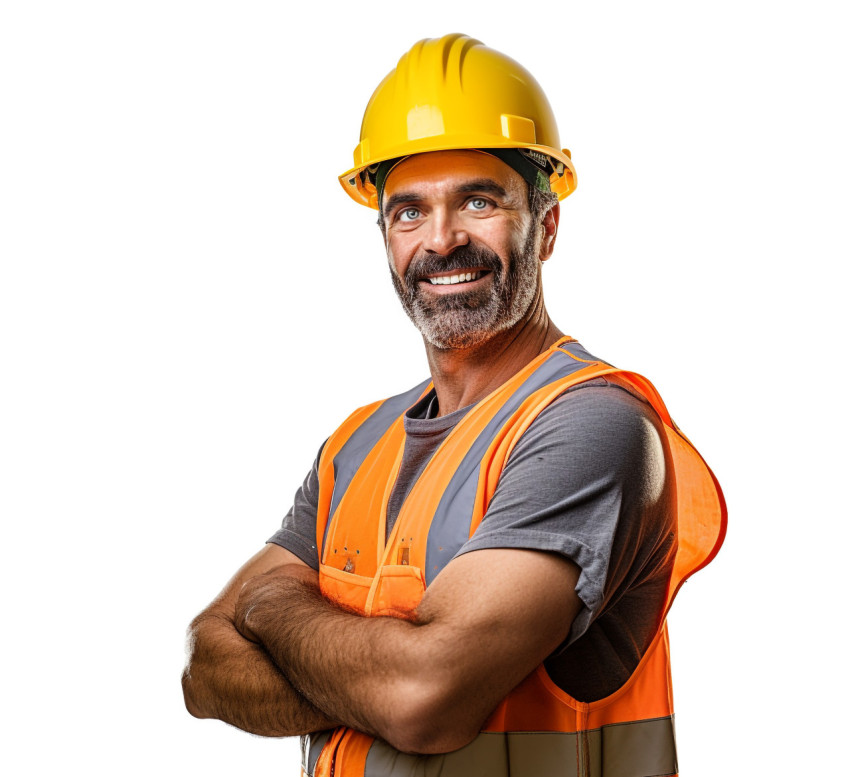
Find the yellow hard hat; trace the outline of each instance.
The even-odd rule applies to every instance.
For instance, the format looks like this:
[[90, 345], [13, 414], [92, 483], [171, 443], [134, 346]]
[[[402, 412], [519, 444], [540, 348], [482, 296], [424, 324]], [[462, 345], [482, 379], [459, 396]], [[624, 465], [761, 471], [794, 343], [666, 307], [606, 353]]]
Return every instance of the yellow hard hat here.
[[531, 74], [516, 61], [464, 34], [451, 34], [438, 39], [425, 39], [415, 44], [399, 61], [397, 66], [378, 86], [366, 107], [361, 128], [360, 141], [354, 151], [354, 167], [339, 177], [343, 187], [356, 202], [378, 209], [378, 196], [374, 175], [380, 162], [419, 153], [456, 149], [523, 149], [539, 163], [543, 153], [551, 189], [562, 200], [576, 188], [576, 177], [569, 150], [560, 148], [559, 134], [552, 110], [541, 87]]

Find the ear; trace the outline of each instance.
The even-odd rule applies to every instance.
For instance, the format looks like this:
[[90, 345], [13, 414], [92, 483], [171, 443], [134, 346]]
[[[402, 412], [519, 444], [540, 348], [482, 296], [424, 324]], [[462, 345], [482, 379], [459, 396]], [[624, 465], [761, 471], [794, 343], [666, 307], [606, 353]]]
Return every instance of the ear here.
[[553, 252], [558, 229], [560, 214], [560, 203], [556, 202], [552, 208], [545, 215], [542, 223], [543, 233], [543, 237], [540, 249], [540, 261], [543, 262], [550, 258]]

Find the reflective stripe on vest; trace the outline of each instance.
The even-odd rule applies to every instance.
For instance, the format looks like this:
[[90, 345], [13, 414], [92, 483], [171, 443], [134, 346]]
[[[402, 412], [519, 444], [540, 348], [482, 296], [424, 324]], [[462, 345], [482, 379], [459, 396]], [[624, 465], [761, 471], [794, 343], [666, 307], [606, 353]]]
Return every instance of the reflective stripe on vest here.
[[379, 439], [386, 433], [389, 428], [406, 410], [410, 408], [430, 385], [430, 381], [425, 381], [414, 389], [386, 400], [380, 404], [346, 441], [339, 453], [333, 458], [334, 472], [334, 488], [331, 500], [330, 515], [334, 514], [354, 475]]
[[478, 477], [482, 459], [497, 432], [531, 394], [546, 386], [583, 369], [587, 365], [562, 352], [555, 354], [530, 375], [526, 381], [512, 394], [488, 423], [456, 468], [455, 473], [442, 494], [439, 505], [433, 517], [428, 535], [425, 570], [426, 581], [430, 583], [436, 575], [453, 557], [470, 536], [469, 523], [457, 520], [457, 516], [472, 516], [478, 485]]
[[[388, 539], [385, 532], [386, 508], [404, 450], [403, 414], [430, 387], [425, 383], [400, 396], [357, 410], [327, 441], [320, 459], [317, 534], [320, 556], [320, 582], [324, 595], [366, 615], [404, 615], [415, 610], [426, 587], [474, 532], [485, 514], [503, 468], [518, 439], [541, 412], [572, 385], [601, 376], [644, 396], [658, 413], [668, 439], [677, 486], [678, 548], [668, 593], [667, 609], [684, 579], [711, 560], [721, 544], [725, 528], [725, 505], [711, 471], [676, 427], [654, 388], [644, 377], [620, 371], [596, 359], [565, 337], [478, 404], [451, 430], [411, 488]], [[614, 694], [597, 702], [579, 703], [555, 685], [542, 665], [506, 697], [485, 724], [481, 734], [465, 748], [445, 755], [416, 756], [405, 754], [356, 731], [343, 728], [313, 736], [303, 749], [303, 772], [318, 777], [439, 777], [499, 775], [567, 777], [653, 777], [677, 773], [666, 621], [662, 625], [630, 679]]]
[[[477, 774], [498, 777], [561, 775], [567, 777], [603, 774], [603, 763], [605, 777], [642, 777], [646, 775], [675, 775], [677, 771], [673, 715], [662, 718], [610, 725], [583, 732], [520, 732], [482, 733], [467, 746], [448, 754], [423, 756], [400, 753], [379, 739], [371, 744], [365, 762], [364, 777], [467, 777]], [[305, 737], [308, 754], [303, 767], [305, 774], [314, 777], [314, 771], [320, 752], [331, 736], [329, 731]]]

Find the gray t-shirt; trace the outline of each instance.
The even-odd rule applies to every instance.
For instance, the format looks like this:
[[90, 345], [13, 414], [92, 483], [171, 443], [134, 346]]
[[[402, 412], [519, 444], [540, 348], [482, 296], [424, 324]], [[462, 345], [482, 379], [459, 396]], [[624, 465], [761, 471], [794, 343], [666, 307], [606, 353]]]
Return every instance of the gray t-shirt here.
[[[546, 669], [557, 685], [580, 701], [593, 701], [613, 693], [630, 676], [658, 628], [675, 551], [675, 490], [666, 439], [660, 420], [646, 401], [602, 378], [575, 386], [546, 408], [523, 434], [508, 459], [481, 526], [457, 554], [488, 548], [520, 548], [560, 553], [582, 569], [576, 590], [583, 604], [564, 644], [546, 660]], [[438, 446], [470, 408], [464, 408], [440, 418], [433, 391], [408, 411], [404, 420], [406, 439], [403, 460], [388, 506], [388, 533], [406, 496]], [[315, 529], [318, 494], [317, 459], [277, 532], [268, 540], [288, 549], [313, 568], [318, 569]]]

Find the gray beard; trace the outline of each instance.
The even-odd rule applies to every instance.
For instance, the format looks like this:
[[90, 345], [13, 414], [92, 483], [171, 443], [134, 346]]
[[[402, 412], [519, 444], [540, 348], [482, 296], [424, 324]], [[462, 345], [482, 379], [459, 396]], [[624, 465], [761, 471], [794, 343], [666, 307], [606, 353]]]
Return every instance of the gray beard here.
[[[519, 322], [529, 309], [537, 291], [539, 242], [536, 229], [531, 225], [522, 247], [510, 251], [507, 272], [495, 252], [473, 243], [457, 248], [447, 256], [431, 253], [415, 256], [404, 274], [404, 284], [390, 264], [391, 276], [395, 290], [406, 313], [428, 343], [440, 349], [462, 349], [476, 346], [509, 329]], [[420, 289], [419, 281], [429, 274], [442, 273], [469, 267], [484, 267], [491, 271], [491, 284], [475, 290], [459, 291], [449, 295], [429, 295]]]

